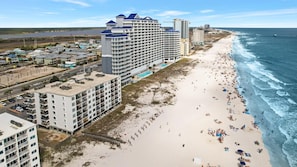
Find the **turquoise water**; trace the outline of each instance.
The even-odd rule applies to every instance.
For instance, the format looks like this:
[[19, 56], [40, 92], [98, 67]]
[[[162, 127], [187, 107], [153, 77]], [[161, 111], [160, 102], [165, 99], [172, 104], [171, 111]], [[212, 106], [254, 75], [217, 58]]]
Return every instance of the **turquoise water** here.
[[139, 74], [136, 75], [140, 78], [144, 78], [152, 74], [153, 73], [149, 70], [144, 72], [143, 72]]
[[167, 64], [163, 63], [162, 65], [161, 63], [161, 68], [163, 68], [167, 67]]
[[[269, 29], [265, 28], [255, 29], [243, 29], [230, 29], [237, 33], [237, 37], [234, 39], [232, 57], [236, 62], [236, 66], [238, 77], [239, 90], [246, 100], [247, 107], [261, 129], [265, 145], [269, 152], [271, 163], [273, 167], [297, 167], [297, 91], [297, 67], [297, 52], [296, 48], [297, 44], [297, 28], [287, 28]], [[277, 33], [277, 38], [272, 35]]]

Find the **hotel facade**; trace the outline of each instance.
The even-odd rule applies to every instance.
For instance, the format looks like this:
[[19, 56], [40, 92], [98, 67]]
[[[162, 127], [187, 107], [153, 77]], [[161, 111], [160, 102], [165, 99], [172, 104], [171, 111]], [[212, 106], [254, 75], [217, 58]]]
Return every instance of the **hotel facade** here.
[[180, 32], [172, 29], [169, 29], [164, 31], [163, 36], [164, 54], [164, 59], [165, 63], [167, 61], [172, 62], [176, 61], [180, 59]]
[[40, 162], [38, 142], [37, 132], [36, 125], [30, 122], [9, 114], [7, 113], [2, 113], [0, 116], [0, 166], [3, 167], [40, 167]]
[[96, 120], [121, 103], [121, 81], [119, 76], [99, 73], [100, 72], [92, 72], [87, 74], [81, 74], [73, 77], [68, 81], [63, 83], [59, 82], [52, 83], [41, 89], [36, 90], [29, 95], [25, 102], [28, 107], [28, 119], [42, 127], [54, 129], [67, 133], [72, 134], [79, 129], [87, 125]]
[[181, 19], [174, 19], [174, 30], [179, 31], [180, 33], [181, 38], [180, 41], [180, 53], [182, 56], [186, 56], [189, 55], [190, 51], [190, 47], [189, 30], [189, 21]]
[[[131, 14], [127, 17], [121, 13], [120, 15], [116, 16], [116, 22], [112, 21], [112, 20], [106, 23], [106, 30], [101, 32], [102, 54], [102, 72], [109, 74], [121, 75], [122, 84], [125, 85], [130, 84], [132, 76], [133, 76], [148, 69], [153, 66], [160, 64], [164, 61], [164, 38], [168, 40], [168, 36], [172, 34], [177, 35], [173, 33], [168, 34], [164, 37], [164, 30], [158, 21], [149, 17], [140, 18], [138, 14]], [[176, 55], [170, 55], [175, 58], [179, 56], [180, 54]]]

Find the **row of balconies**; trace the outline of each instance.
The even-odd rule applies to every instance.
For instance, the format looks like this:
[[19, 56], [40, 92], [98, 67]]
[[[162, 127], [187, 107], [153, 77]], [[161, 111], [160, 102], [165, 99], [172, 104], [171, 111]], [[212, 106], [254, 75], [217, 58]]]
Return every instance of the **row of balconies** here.
[[8, 155], [16, 151], [17, 151], [16, 145], [14, 143], [13, 148], [11, 145], [11, 148], [8, 148], [8, 146], [5, 147], [5, 155]]
[[49, 127], [50, 124], [48, 119], [46, 120], [42, 120], [41, 125], [46, 126], [44, 127]]

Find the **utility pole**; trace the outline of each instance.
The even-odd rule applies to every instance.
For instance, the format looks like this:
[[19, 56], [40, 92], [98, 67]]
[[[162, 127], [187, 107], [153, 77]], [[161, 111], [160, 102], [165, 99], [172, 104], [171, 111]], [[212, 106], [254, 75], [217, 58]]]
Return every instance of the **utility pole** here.
[[26, 47], [25, 37], [23, 40], [23, 46]]

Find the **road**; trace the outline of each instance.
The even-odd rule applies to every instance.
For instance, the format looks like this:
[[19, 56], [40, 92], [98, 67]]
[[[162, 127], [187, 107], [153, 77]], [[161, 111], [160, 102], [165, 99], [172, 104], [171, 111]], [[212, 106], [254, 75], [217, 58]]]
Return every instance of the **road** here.
[[[56, 76], [60, 78], [62, 77], [66, 77], [68, 78], [75, 75], [79, 72], [88, 71], [102, 71], [101, 65], [101, 61], [95, 61], [97, 62], [93, 62], [83, 65], [85, 66], [77, 66], [76, 68], [53, 74], [40, 78], [26, 82], [3, 89], [0, 89], [0, 101], [3, 101], [8, 105], [4, 106], [0, 104], [0, 114], [4, 112], [7, 112], [21, 118], [25, 119], [28, 117], [27, 116], [26, 112], [20, 112], [12, 109], [12, 107], [20, 104], [22, 105], [24, 100], [17, 100], [16, 98], [16, 102], [10, 103], [7, 99], [13, 98], [19, 95], [24, 93], [23, 88], [23, 87], [28, 86], [32, 89], [33, 89], [38, 86], [37, 83], [41, 83], [44, 84], [49, 83], [50, 79], [54, 76]], [[12, 90], [11, 94], [7, 95], [3, 94], [8, 90]]]
[[[85, 66], [78, 66], [72, 69], [71, 69], [57, 73], [46, 76], [33, 80], [22, 83], [5, 88], [1, 89], [0, 90], [0, 101], [4, 101], [10, 98], [23, 93], [23, 88], [27, 86], [28, 87], [31, 89], [33, 89], [38, 86], [44, 84], [49, 83], [50, 79], [54, 76], [58, 76], [56, 77], [61, 78], [65, 77], [68, 78], [72, 76], [73, 76], [79, 72], [83, 72], [85, 68], [86, 71], [90, 70], [91, 67], [93, 69], [91, 70], [101, 71], [101, 61], [95, 61], [97, 62], [93, 62], [83, 65]], [[12, 90], [11, 93], [7, 94], [4, 93], [8, 91], [8, 90]]]

